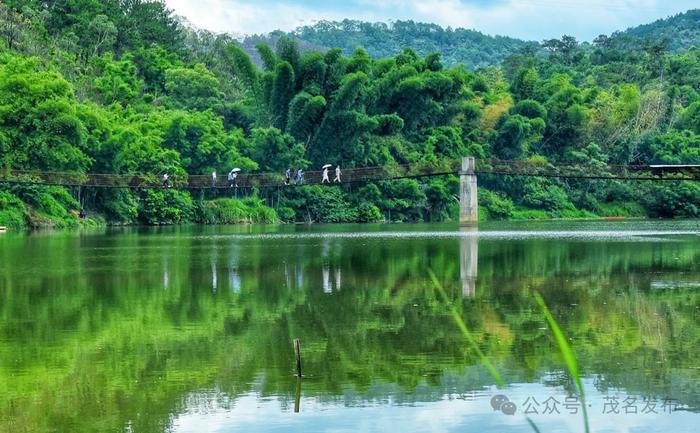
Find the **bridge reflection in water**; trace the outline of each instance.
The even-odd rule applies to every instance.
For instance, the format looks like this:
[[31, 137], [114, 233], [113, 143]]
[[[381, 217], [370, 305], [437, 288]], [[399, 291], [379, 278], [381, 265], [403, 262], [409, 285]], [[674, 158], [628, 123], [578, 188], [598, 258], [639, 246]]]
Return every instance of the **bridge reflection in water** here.
[[[482, 284], [494, 278], [501, 278], [502, 271], [494, 274], [494, 267], [503, 271], [502, 263], [497, 266], [489, 265], [494, 259], [488, 250], [493, 248], [493, 230], [480, 231], [477, 226], [462, 226], [457, 231], [446, 231], [444, 240], [430, 240], [441, 245], [439, 253], [426, 248], [412, 249], [415, 244], [408, 235], [399, 247], [393, 247], [394, 259], [383, 258], [385, 265], [371, 268], [378, 257], [365, 257], [366, 241], [358, 242], [355, 232], [351, 236], [305, 237], [301, 235], [298, 239], [315, 239], [280, 249], [274, 257], [264, 263], [259, 263], [259, 251], [251, 255], [250, 243], [258, 240], [256, 236], [234, 236], [229, 239], [223, 238], [203, 245], [206, 252], [202, 258], [184, 266], [181, 259], [172, 249], [165, 249], [157, 255], [158, 281], [154, 284], [166, 290], [178, 289], [185, 269], [213, 294], [224, 291], [239, 295], [247, 289], [257, 291], [257, 281], [262, 278], [267, 283], [280, 289], [329, 295], [338, 294], [346, 288], [352, 291], [381, 288], [396, 289], [426, 285], [426, 269], [436, 266], [453, 270], [442, 273], [445, 285], [453, 295], [468, 298], [475, 298], [479, 271], [479, 244], [481, 239], [486, 240], [482, 247], [487, 249], [482, 268]], [[621, 287], [633, 286], [638, 289], [664, 290], [700, 288], [700, 280], [696, 277], [683, 274], [662, 277], [644, 274], [643, 278], [625, 271], [617, 282]], [[613, 236], [612, 231], [589, 231], [579, 239]], [[417, 261], [423, 268], [405, 264], [409, 256], [424, 257]], [[363, 266], [374, 270], [369, 276], [360, 272]], [[508, 259], [508, 255], [502, 251], [495, 256], [500, 260]], [[387, 239], [396, 237], [398, 232], [386, 232]], [[636, 234], [633, 239], [657, 239]], [[438, 233], [426, 232], [423, 237], [429, 239]], [[369, 236], [365, 239], [380, 239], [384, 242], [384, 236]], [[676, 237], [686, 232], [670, 232]], [[545, 242], [535, 237], [532, 242]], [[287, 242], [288, 236], [279, 237]], [[429, 261], [432, 257], [438, 264]], [[459, 275], [455, 272], [458, 263]]]
[[[319, 246], [319, 261], [311, 261], [297, 250], [280, 257], [278, 262], [268, 264], [265, 269], [269, 278], [276, 281], [285, 289], [306, 290], [320, 290], [327, 295], [340, 292], [344, 282], [343, 274], [347, 271], [353, 273], [353, 269], [345, 269], [340, 259], [344, 245], [336, 239], [323, 238]], [[239, 240], [234, 240], [228, 245], [218, 245], [214, 243], [208, 246], [209, 252], [205, 260], [194, 267], [207, 282], [208, 289], [214, 294], [223, 289], [239, 295], [244, 285], [245, 276], [250, 282], [250, 276], [259, 273], [260, 269], [241, 264], [244, 249]], [[479, 229], [475, 226], [460, 227], [455, 246], [451, 247], [452, 260], [459, 261], [459, 283], [455, 274], [452, 278], [453, 287], [458, 288], [465, 299], [475, 297], [478, 272], [479, 238]], [[161, 285], [165, 290], [171, 289], [173, 273], [177, 273], [178, 263], [172, 263], [171, 252], [164, 252], [159, 262], [162, 270]], [[363, 283], [351, 278], [351, 286]]]

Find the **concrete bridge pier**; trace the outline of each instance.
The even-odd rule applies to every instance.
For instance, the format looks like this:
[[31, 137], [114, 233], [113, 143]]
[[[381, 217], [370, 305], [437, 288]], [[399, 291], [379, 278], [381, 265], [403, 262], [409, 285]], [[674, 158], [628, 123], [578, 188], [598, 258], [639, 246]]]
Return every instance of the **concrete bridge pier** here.
[[460, 225], [465, 226], [476, 225], [478, 221], [477, 181], [477, 177], [475, 171], [475, 157], [462, 157], [461, 169], [459, 173], [460, 177]]

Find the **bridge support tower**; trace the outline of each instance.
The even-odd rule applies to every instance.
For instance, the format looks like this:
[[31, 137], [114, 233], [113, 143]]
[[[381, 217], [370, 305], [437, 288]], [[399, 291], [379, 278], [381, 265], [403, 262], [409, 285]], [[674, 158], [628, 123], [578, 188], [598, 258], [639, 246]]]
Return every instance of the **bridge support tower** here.
[[465, 226], [472, 226], [478, 223], [477, 179], [475, 171], [475, 157], [462, 157], [461, 169], [459, 173], [460, 177], [460, 225]]

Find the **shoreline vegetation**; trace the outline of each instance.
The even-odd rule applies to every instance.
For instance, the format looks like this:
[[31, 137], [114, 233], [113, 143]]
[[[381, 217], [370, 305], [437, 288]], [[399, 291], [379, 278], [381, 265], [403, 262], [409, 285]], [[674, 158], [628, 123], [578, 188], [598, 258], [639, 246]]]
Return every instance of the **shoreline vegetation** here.
[[121, 222], [109, 221], [102, 215], [89, 213], [81, 218], [78, 210], [74, 209], [54, 215], [49, 214], [44, 211], [23, 206], [11, 207], [0, 207], [0, 225], [12, 231], [21, 231], [43, 229], [64, 229], [115, 226], [129, 226], [191, 224], [213, 225], [218, 224], [274, 224], [282, 222], [274, 209], [262, 204], [262, 200], [254, 197], [237, 199], [224, 198], [196, 203], [194, 208], [186, 211], [185, 215], [172, 209], [170, 219]]
[[[317, 170], [327, 163], [344, 169], [414, 163], [424, 164], [467, 156], [595, 166], [641, 164], [700, 164], [700, 31], [697, 26], [700, 9], [584, 43], [569, 36], [537, 43], [498, 38], [414, 23], [377, 26], [348, 23], [324, 24], [259, 40], [259, 44], [186, 26], [161, 1], [71, 0], [56, 2], [12, 0], [0, 3], [0, 109], [0, 170], [122, 174], [145, 173], [156, 177], [217, 174], [221, 180], [236, 166], [243, 173]], [[46, 227], [183, 224], [430, 222], [457, 221], [459, 182], [457, 175], [324, 187], [316, 185], [285, 189], [269, 195], [254, 191], [249, 197], [231, 198], [229, 191], [74, 189], [52, 186], [0, 184], [0, 225], [12, 230]], [[479, 175], [480, 220], [618, 217], [689, 218], [700, 217], [700, 183], [687, 181], [651, 182], [521, 177]], [[302, 38], [315, 40], [312, 48]]]
[[[63, 215], [53, 216], [37, 210], [18, 207], [25, 213], [19, 214], [16, 209], [8, 208], [0, 210], [0, 220], [7, 231], [22, 232], [39, 230], [111, 227], [165, 226], [172, 225], [250, 225], [283, 224], [326, 224], [326, 221], [298, 221], [282, 219], [274, 208], [264, 205], [263, 200], [255, 197], [244, 198], [224, 198], [196, 203], [194, 210], [186, 219], [163, 221], [148, 221], [120, 222], [109, 221], [101, 214], [86, 214], [81, 218], [78, 211], [74, 209]], [[583, 211], [575, 211], [558, 214], [549, 214], [542, 211], [530, 209], [514, 209], [509, 218], [494, 218], [488, 215], [489, 209], [481, 209], [479, 221], [549, 221], [638, 220], [649, 219], [649, 216], [639, 213], [597, 215]], [[405, 222], [400, 220], [378, 219], [364, 223], [399, 224]], [[623, 209], [642, 210], [632, 207], [616, 206], [609, 208], [615, 210]], [[456, 221], [456, 219], [448, 219], [443, 222]]]

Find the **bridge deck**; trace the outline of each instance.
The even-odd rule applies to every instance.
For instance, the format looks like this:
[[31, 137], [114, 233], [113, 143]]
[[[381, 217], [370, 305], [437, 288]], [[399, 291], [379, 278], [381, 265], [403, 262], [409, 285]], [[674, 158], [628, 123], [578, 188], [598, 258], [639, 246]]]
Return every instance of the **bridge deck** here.
[[[652, 181], [667, 180], [700, 180], [700, 165], [607, 165], [553, 164], [536, 161], [506, 161], [487, 159], [477, 160], [475, 173], [502, 176], [525, 176], [594, 179], [648, 180]], [[37, 170], [6, 170], [0, 170], [0, 182], [8, 183], [95, 187], [100, 188], [163, 188], [162, 173], [143, 174], [139, 173], [109, 174], [41, 171]], [[439, 176], [459, 173], [461, 166], [461, 160], [441, 160], [436, 161], [383, 166], [345, 169], [342, 172], [342, 183], [364, 183], [395, 179]], [[170, 174], [168, 183], [170, 187], [181, 189], [197, 189], [230, 188], [225, 174], [218, 177], [217, 181], [214, 185], [210, 175]], [[239, 175], [236, 181], [238, 187], [247, 188], [253, 187], [264, 188], [284, 186], [284, 175], [280, 173], [252, 173]], [[322, 171], [309, 171], [304, 174], [304, 185], [321, 184]], [[332, 181], [335, 172], [331, 170], [329, 174]]]

